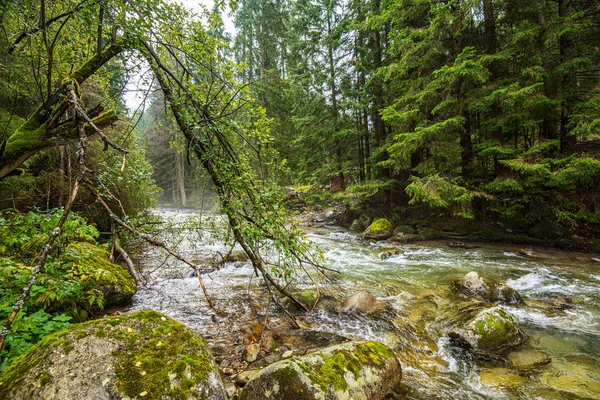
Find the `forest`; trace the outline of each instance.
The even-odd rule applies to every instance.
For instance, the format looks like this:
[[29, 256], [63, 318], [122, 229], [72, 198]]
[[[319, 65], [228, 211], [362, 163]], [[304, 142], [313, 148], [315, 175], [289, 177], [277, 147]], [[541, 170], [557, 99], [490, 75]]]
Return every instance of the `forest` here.
[[[590, 398], [600, 395], [599, 297], [600, 205], [600, 7], [596, 0], [223, 0], [208, 4], [165, 0], [4, 0], [0, 8], [0, 398], [86, 398], [160, 398], [262, 399], [274, 390], [281, 399], [320, 398], [413, 399], [430, 398]], [[106, 373], [72, 378], [87, 354], [95, 354]]]

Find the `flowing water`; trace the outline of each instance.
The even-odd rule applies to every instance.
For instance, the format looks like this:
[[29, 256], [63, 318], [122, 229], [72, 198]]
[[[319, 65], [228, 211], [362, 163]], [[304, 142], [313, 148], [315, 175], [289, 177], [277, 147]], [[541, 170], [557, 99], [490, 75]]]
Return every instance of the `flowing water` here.
[[[447, 242], [422, 242], [395, 246], [404, 252], [381, 261], [377, 256], [377, 250], [391, 245], [366, 243], [357, 236], [339, 228], [323, 226], [318, 229], [309, 229], [308, 236], [324, 250], [328, 267], [339, 271], [334, 284], [323, 288], [323, 292], [340, 299], [355, 292], [368, 291], [386, 304], [384, 311], [366, 315], [339, 315], [333, 307], [318, 307], [310, 315], [299, 317], [306, 329], [302, 332], [292, 331], [288, 320], [268, 299], [264, 286], [247, 262], [225, 262], [221, 269], [202, 276], [215, 305], [216, 312], [209, 308], [196, 277], [186, 277], [189, 267], [165, 258], [157, 249], [145, 248], [141, 260], [150, 276], [148, 288], [140, 290], [134, 298], [133, 309], [151, 308], [165, 313], [204, 335], [219, 360], [228, 360], [226, 365], [244, 368], [238, 357], [252, 326], [258, 321], [274, 332], [279, 345], [299, 351], [345, 338], [373, 339], [386, 343], [396, 351], [403, 368], [401, 398], [418, 399], [488, 399], [496, 398], [543, 399], [600, 398], [600, 256], [596, 254], [573, 253], [535, 247], [529, 256], [522, 255], [521, 246], [474, 243], [468, 249], [449, 247]], [[476, 360], [450, 345], [446, 332], [455, 323], [464, 319], [473, 303], [454, 292], [451, 283], [471, 271], [505, 282], [524, 297], [525, 305], [503, 307], [515, 317], [529, 338], [523, 348], [541, 351], [552, 359], [549, 364], [533, 368], [519, 369], [509, 368], [503, 360], [488, 361]], [[224, 254], [229, 250], [209, 236], [211, 217], [197, 222], [203, 224], [192, 236], [180, 235], [183, 231], [171, 227], [171, 239], [179, 238], [178, 251], [199, 263], [208, 263], [218, 253]], [[190, 211], [160, 209], [157, 213], [180, 222], [194, 212]], [[309, 280], [300, 280], [294, 284], [300, 288], [310, 288]]]

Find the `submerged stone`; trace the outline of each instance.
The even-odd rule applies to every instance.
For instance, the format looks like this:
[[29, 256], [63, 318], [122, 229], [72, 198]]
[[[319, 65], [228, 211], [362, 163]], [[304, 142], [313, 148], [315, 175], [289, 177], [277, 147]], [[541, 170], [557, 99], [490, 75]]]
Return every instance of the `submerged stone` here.
[[479, 373], [480, 380], [482, 385], [494, 389], [514, 389], [522, 386], [524, 382], [524, 378], [508, 368], [492, 368], [490, 369], [485, 369]]
[[363, 239], [368, 240], [384, 240], [392, 236], [393, 232], [393, 226], [386, 218], [381, 218], [374, 221], [363, 233]]
[[540, 384], [545, 388], [559, 393], [562, 398], [593, 399], [598, 399], [600, 392], [600, 370], [597, 362], [569, 362], [571, 363], [557, 365], [549, 369], [540, 376]]
[[347, 298], [342, 305], [337, 307], [337, 311], [341, 313], [349, 314], [354, 313], [362, 313], [366, 314], [371, 313], [382, 310], [385, 306], [385, 304], [370, 293], [366, 292], [359, 292]]
[[352, 342], [329, 347], [308, 355], [278, 362], [267, 367], [257, 376], [249, 381], [240, 395], [241, 400], [267, 399], [274, 400], [311, 400], [315, 399], [326, 400], [348, 399], [359, 400], [380, 400], [401, 382], [401, 367], [393, 351], [382, 343], [370, 341], [368, 342]]
[[449, 336], [457, 344], [470, 349], [477, 353], [491, 353], [508, 348], [519, 346], [526, 341], [526, 336], [520, 328], [512, 316], [502, 309], [498, 307], [493, 307], [480, 312], [472, 319], [462, 326], [454, 329], [449, 332]]
[[526, 368], [533, 367], [550, 363], [551, 359], [545, 354], [539, 351], [532, 349], [518, 349], [507, 354], [506, 358], [510, 361], [513, 367], [520, 368]]
[[522, 303], [522, 299], [518, 292], [505, 284], [489, 278], [483, 278], [476, 271], [471, 271], [456, 285], [458, 289], [466, 295], [476, 297], [482, 300], [493, 303], [512, 304]]
[[104, 318], [75, 325], [46, 337], [16, 360], [9, 368], [0, 374], [0, 398], [37, 400], [56, 399], [124, 399], [133, 398], [156, 399], [204, 399], [225, 400], [227, 397], [213, 358], [203, 338], [179, 323], [155, 311], [141, 311], [136, 313]]

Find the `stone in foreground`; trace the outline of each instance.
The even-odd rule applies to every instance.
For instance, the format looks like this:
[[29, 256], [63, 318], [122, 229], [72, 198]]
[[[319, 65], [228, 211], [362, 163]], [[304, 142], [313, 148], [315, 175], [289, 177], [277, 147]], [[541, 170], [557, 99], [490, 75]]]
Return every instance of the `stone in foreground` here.
[[147, 399], [206, 399], [223, 400], [227, 398], [222, 382], [211, 354], [203, 338], [176, 321], [154, 311], [141, 311], [134, 314], [105, 318], [75, 325], [46, 337], [16, 360], [7, 370], [0, 374], [0, 398], [37, 400], [58, 399], [87, 399], [108, 400], [142, 398]]
[[240, 396], [240, 400], [268, 399], [273, 400], [336, 400], [340, 399], [367, 400], [381, 400], [401, 382], [401, 367], [393, 351], [382, 343], [370, 341], [368, 342], [352, 342], [328, 347], [312, 354], [275, 363], [264, 369], [259, 375], [248, 382]]
[[492, 353], [521, 345], [526, 341], [526, 336], [511, 315], [499, 307], [493, 307], [482, 311], [478, 314], [466, 324], [449, 332], [449, 336], [458, 344], [468, 348], [477, 353]]

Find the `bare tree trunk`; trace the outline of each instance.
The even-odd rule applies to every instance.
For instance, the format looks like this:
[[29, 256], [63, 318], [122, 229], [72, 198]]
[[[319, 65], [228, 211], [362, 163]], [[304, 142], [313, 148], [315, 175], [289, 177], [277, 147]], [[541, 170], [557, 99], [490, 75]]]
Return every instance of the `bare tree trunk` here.
[[187, 206], [187, 199], [185, 187], [185, 158], [182, 152], [177, 151], [176, 155], [175, 164], [175, 175], [174, 190], [178, 194], [174, 198], [176, 197], [181, 206]]
[[[576, 137], [571, 134], [571, 129], [569, 125], [573, 111], [573, 100], [576, 83], [576, 78], [572, 72], [566, 72], [563, 77], [561, 83], [561, 97], [562, 99], [560, 121], [560, 149], [561, 153], [566, 154], [571, 153], [574, 149], [576, 145]], [[573, 59], [575, 45], [573, 39], [572, 34], [564, 29], [560, 37], [560, 52], [562, 64], [567, 63]], [[573, 0], [560, 0], [559, 5], [559, 16], [562, 19], [567, 19], [573, 16]]]

